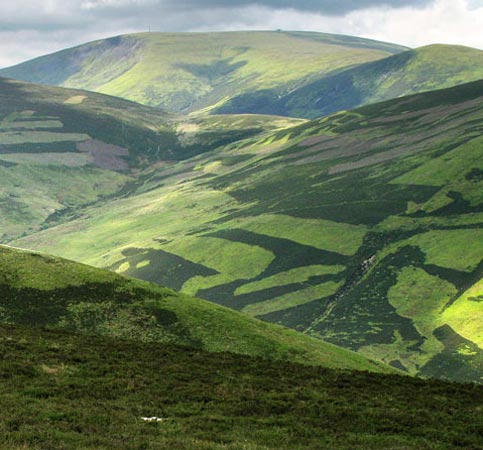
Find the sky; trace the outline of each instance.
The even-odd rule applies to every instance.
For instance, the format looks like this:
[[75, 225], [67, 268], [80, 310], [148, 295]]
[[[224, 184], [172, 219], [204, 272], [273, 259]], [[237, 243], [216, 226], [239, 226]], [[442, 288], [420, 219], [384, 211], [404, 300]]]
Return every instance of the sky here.
[[483, 0], [242, 0], [26, 0], [0, 1], [0, 67], [4, 67], [45, 54], [94, 40], [121, 34], [144, 31], [201, 31], [266, 30], [277, 29], [314, 31], [353, 35], [415, 47], [436, 43], [460, 44], [483, 49]]

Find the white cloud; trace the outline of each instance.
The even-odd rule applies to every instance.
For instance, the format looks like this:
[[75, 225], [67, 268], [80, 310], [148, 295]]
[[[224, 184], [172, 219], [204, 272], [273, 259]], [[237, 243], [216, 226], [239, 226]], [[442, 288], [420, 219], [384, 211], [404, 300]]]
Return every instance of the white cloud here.
[[473, 2], [472, 7], [467, 0], [438, 0], [432, 5], [422, 9], [406, 8], [397, 11], [391, 10], [368, 10], [357, 14], [353, 12], [347, 16], [352, 23], [351, 27], [357, 35], [380, 40], [387, 40], [414, 47], [435, 43], [459, 44], [483, 49], [483, 1]]
[[[233, 30], [242, 28], [261, 29], [274, 29], [278, 28], [290, 30], [294, 29], [353, 35], [401, 44], [411, 47], [417, 47], [434, 43], [443, 43], [469, 46], [483, 49], [483, 0], [478, 0], [479, 7], [475, 1], [471, 7], [467, 0], [436, 0], [434, 3], [423, 8], [407, 7], [399, 9], [394, 9], [386, 7], [372, 8], [335, 17], [292, 10], [280, 10], [270, 11], [266, 8], [254, 7], [239, 11], [229, 20], [230, 16], [226, 17], [223, 30]], [[202, 30], [210, 30], [214, 28], [212, 22], [196, 28]]]

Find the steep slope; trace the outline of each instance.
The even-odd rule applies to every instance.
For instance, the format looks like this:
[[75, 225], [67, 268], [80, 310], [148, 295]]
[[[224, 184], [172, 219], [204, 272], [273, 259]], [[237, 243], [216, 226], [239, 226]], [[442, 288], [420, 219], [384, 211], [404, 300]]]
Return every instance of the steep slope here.
[[145, 173], [146, 181], [133, 196], [83, 211], [83, 217], [19, 241], [22, 246], [44, 250], [162, 284], [331, 341], [415, 373], [461, 380], [481, 381], [483, 374], [483, 341], [478, 325], [483, 319], [481, 297], [483, 225], [483, 81], [448, 89], [412, 96], [338, 114], [278, 132], [239, 142], [172, 166]]
[[149, 33], [121, 36], [91, 43], [49, 55], [0, 71], [0, 75], [31, 82], [86, 89], [116, 96], [175, 112], [200, 110], [222, 104], [232, 97], [262, 89], [272, 89], [280, 95], [321, 76], [347, 67], [383, 58], [407, 49], [400, 46], [351, 37], [314, 33], [286, 32], [275, 32], [178, 33]]
[[384, 59], [360, 65], [328, 75], [281, 96], [278, 92], [268, 90], [249, 93], [232, 99], [217, 110], [222, 113], [245, 112], [253, 112], [310, 118], [320, 117], [342, 110], [352, 109], [363, 105], [432, 90], [446, 88], [483, 79], [483, 51], [467, 47], [447, 45], [431, 45], [413, 50], [406, 51]]
[[281, 450], [329, 448], [333, 450], [366, 449], [425, 449], [440, 450], [481, 448], [483, 444], [482, 387], [361, 372], [344, 372], [259, 359], [227, 353], [216, 354], [168, 345], [155, 345], [95, 336], [73, 335], [65, 332], [0, 325], [1, 356], [0, 361], [0, 447], [7, 449], [112, 449], [259, 450], [276, 449]]
[[167, 114], [159, 110], [112, 97], [80, 91], [28, 84], [0, 78], [0, 239], [4, 241], [49, 225], [59, 212], [115, 195], [123, 195], [128, 191], [140, 168], [169, 161], [180, 160], [238, 139], [294, 123], [288, 119], [262, 116], [229, 116], [192, 119]]
[[34, 327], [47, 327], [155, 343], [167, 343], [188, 346], [209, 351], [228, 351], [274, 359], [284, 359], [308, 364], [323, 365], [327, 367], [382, 371], [391, 371], [388, 367], [368, 360], [361, 356], [283, 328], [252, 319], [248, 316], [144, 282], [128, 279], [112, 273], [53, 257], [0, 246], [0, 323]]

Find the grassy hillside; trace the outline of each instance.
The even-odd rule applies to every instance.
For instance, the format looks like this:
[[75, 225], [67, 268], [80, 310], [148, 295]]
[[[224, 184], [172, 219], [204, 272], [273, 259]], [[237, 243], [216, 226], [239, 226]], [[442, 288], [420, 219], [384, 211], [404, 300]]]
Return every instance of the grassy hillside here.
[[314, 118], [372, 103], [432, 90], [446, 88], [482, 79], [483, 75], [483, 51], [467, 47], [447, 45], [431, 45], [413, 50], [409, 50], [380, 60], [363, 64], [330, 74], [281, 96], [274, 90], [265, 90], [246, 94], [232, 99], [217, 110], [220, 112], [253, 112], [310, 118]]
[[91, 43], [49, 55], [0, 71], [0, 75], [31, 82], [86, 89], [116, 96], [175, 112], [193, 111], [222, 105], [230, 98], [264, 89], [272, 89], [280, 95], [323, 75], [355, 65], [380, 59], [404, 50], [405, 47], [352, 37], [313, 33], [285, 32], [268, 32], [187, 33], [149, 33], [121, 36]]
[[83, 217], [18, 241], [21, 246], [43, 250], [169, 286], [336, 343], [414, 373], [467, 381], [483, 380], [483, 343], [478, 324], [483, 318], [481, 304], [483, 197], [483, 81], [418, 95], [345, 112], [277, 132], [242, 141], [164, 168], [148, 170], [133, 196], [83, 210]]
[[0, 75], [32, 82], [91, 90], [120, 97], [175, 112], [187, 112], [233, 114], [255, 113], [308, 118], [314, 118], [372, 103], [422, 92], [451, 87], [483, 78], [483, 51], [472, 48], [448, 45], [432, 45], [411, 50], [395, 45], [346, 36], [299, 32], [229, 32], [225, 33], [146, 33], [122, 36], [94, 42], [35, 59], [11, 68], [0, 70]]
[[159, 110], [112, 97], [82, 91], [42, 86], [0, 79], [0, 239], [4, 241], [55, 222], [59, 211], [69, 211], [75, 216], [75, 208], [117, 195], [126, 195], [140, 168], [175, 160], [181, 160], [238, 139], [301, 122], [266, 116], [215, 116], [204, 119], [191, 119], [167, 114]]
[[227, 351], [273, 359], [283, 359], [304, 363], [329, 367], [381, 371], [390, 371], [389, 368], [348, 351], [281, 327], [255, 320], [248, 316], [138, 280], [131, 280], [109, 272], [61, 259], [6, 247], [0, 247], [0, 324], [7, 324], [54, 329], [64, 329], [91, 334], [101, 335], [154, 343], [165, 343], [188, 346], [216, 352]]
[[[0, 447], [8, 449], [141, 449], [230, 450], [307, 449], [329, 448], [334, 450], [365, 449], [413, 449], [424, 450], [477, 449], [483, 446], [482, 387], [360, 372], [344, 372], [246, 357], [229, 353], [216, 354], [170, 345], [139, 343], [111, 338], [69, 334], [65, 332], [0, 325], [1, 354], [0, 365]], [[142, 420], [151, 417], [160, 418], [159, 422]]]

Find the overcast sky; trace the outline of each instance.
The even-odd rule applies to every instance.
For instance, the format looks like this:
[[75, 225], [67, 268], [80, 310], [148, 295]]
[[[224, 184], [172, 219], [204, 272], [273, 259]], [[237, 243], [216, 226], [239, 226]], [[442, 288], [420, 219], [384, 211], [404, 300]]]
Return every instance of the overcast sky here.
[[144, 31], [215, 31], [249, 29], [270, 29], [307, 30], [354, 35], [403, 44], [412, 47], [435, 43], [446, 43], [466, 45], [483, 49], [483, 0], [242, 0], [20, 0], [6, 1], [0, 0], [0, 68], [41, 55], [100, 38], [126, 33]]

